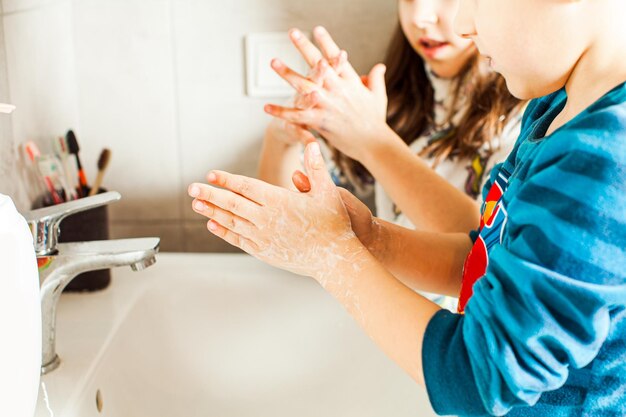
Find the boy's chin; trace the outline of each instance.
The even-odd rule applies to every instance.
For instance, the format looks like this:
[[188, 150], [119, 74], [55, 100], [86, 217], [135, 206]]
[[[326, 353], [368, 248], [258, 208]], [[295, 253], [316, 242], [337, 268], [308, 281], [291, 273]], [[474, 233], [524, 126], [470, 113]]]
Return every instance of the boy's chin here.
[[525, 80], [522, 80], [513, 76], [507, 76], [506, 74], [502, 74], [505, 79], [508, 90], [515, 98], [522, 100], [530, 100], [548, 95], [560, 89], [553, 86], [542, 86], [541, 83], [535, 82], [530, 83]]
[[524, 77], [508, 74], [505, 72], [500, 72], [506, 82], [506, 86], [513, 97], [522, 100], [531, 100], [535, 98], [543, 97], [553, 93], [564, 87], [566, 78], [562, 77], [553, 78], [544, 76], [528, 75]]

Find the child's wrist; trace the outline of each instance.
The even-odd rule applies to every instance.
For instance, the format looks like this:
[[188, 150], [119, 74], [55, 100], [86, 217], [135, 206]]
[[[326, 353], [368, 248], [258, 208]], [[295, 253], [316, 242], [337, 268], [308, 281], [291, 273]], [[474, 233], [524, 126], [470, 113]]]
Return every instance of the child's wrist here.
[[385, 228], [383, 224], [375, 217], [372, 218], [371, 232], [365, 242], [362, 242], [366, 249], [376, 258], [383, 263], [386, 256], [386, 251], [387, 246], [385, 243], [385, 238], [388, 232]]
[[365, 140], [366, 145], [361, 148], [361, 155], [358, 161], [367, 167], [371, 163], [378, 158], [380, 158], [381, 152], [384, 153], [386, 148], [396, 140], [399, 138], [392, 129], [385, 123], [370, 132]]
[[369, 251], [353, 233], [349, 236], [343, 237], [339, 239], [327, 248], [329, 254], [319, 261], [325, 262], [311, 276], [326, 289], [330, 286], [335, 286], [337, 280], [351, 279], [355, 272], [358, 268], [358, 264], [363, 262], [364, 255]]

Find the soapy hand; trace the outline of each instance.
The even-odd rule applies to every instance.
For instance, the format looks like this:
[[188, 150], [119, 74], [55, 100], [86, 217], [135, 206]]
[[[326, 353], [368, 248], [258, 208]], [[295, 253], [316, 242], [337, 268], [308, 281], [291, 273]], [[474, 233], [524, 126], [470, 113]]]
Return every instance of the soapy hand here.
[[343, 153], [357, 160], [362, 160], [364, 153], [380, 139], [387, 128], [386, 119], [387, 96], [384, 77], [385, 66], [381, 64], [374, 66], [367, 78], [367, 86], [347, 60], [347, 54], [339, 49], [325, 29], [319, 27], [315, 29], [316, 38], [324, 54], [303, 38], [299, 41], [305, 45], [296, 46], [316, 73], [324, 75], [323, 83], [315, 82], [299, 74], [277, 59], [272, 62], [273, 69], [297, 91], [300, 97], [298, 101], [305, 104], [291, 108], [275, 105], [267, 105], [264, 110], [271, 115], [318, 132], [333, 146]]
[[[376, 240], [376, 234], [379, 230], [380, 226], [368, 207], [359, 199], [347, 190], [338, 186], [339, 193], [349, 216], [351, 225], [353, 231], [361, 242], [368, 250], [373, 251]], [[293, 175], [292, 180], [297, 189], [301, 192], [305, 193], [309, 192], [311, 188], [309, 179], [305, 174], [300, 171], [296, 171]]]
[[314, 277], [324, 286], [329, 282], [338, 262], [348, 262], [356, 267], [365, 249], [352, 231], [349, 217], [338, 190], [327, 171], [318, 144], [314, 142], [307, 145], [305, 152], [305, 165], [311, 188], [308, 193], [300, 193], [267, 184], [261, 181], [220, 171], [212, 171], [207, 177], [210, 184], [214, 186], [195, 183], [189, 186], [189, 196], [194, 197], [193, 210], [211, 219], [208, 223], [209, 230], [222, 239], [269, 264], [295, 273]]
[[266, 129], [266, 137], [271, 138], [288, 146], [300, 144], [306, 145], [308, 143], [316, 140], [315, 136], [308, 130], [304, 127], [278, 118], [273, 118]]
[[[316, 140], [314, 135], [304, 126], [293, 123], [277, 118], [273, 118], [266, 130], [266, 137], [279, 141], [289, 146], [300, 144], [304, 145]], [[324, 70], [319, 67], [311, 68], [307, 78], [310, 83], [303, 86], [304, 91], [312, 91], [317, 87], [322, 87], [325, 76]], [[305, 110], [313, 106], [308, 95], [296, 94], [293, 100], [293, 106], [298, 109]], [[336, 65], [340, 65], [339, 59]]]

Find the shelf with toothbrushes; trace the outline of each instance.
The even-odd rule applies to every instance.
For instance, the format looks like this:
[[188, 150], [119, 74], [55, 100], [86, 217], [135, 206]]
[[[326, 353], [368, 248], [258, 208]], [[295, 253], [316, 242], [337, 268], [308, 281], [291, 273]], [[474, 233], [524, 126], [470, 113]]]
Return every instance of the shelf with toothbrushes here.
[[[51, 141], [50, 152], [42, 153], [37, 145], [31, 141], [25, 143], [22, 148], [22, 154], [26, 162], [26, 172], [27, 182], [32, 188], [29, 193], [33, 197], [32, 209], [54, 205], [104, 192], [102, 185], [104, 174], [110, 162], [111, 154], [110, 150], [105, 149], [101, 152], [98, 162], [98, 176], [91, 187], [88, 182], [79, 156], [80, 150], [77, 135], [69, 129], [65, 136], [56, 137]], [[90, 210], [78, 213], [69, 217], [62, 222], [60, 228], [59, 242], [72, 242], [102, 240], [109, 240], [107, 205]], [[99, 270], [82, 274], [71, 282], [64, 291], [94, 291], [106, 288], [110, 282], [110, 270]]]

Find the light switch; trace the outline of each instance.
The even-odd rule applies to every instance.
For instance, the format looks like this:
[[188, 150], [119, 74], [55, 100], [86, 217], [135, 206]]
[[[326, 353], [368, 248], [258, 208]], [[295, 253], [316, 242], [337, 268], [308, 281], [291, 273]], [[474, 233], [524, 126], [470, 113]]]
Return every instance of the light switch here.
[[304, 75], [308, 74], [308, 66], [290, 40], [288, 34], [282, 33], [254, 33], [246, 36], [246, 63], [247, 95], [251, 97], [267, 98], [272, 97], [289, 97], [295, 94], [295, 90], [285, 81], [276, 74], [270, 65], [272, 58], [279, 58], [294, 70]]

